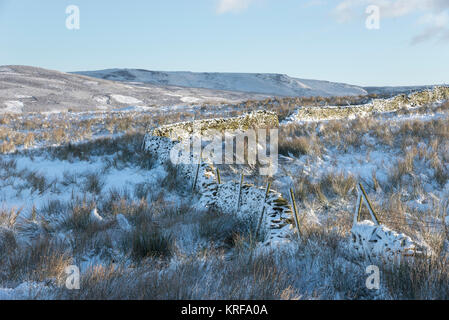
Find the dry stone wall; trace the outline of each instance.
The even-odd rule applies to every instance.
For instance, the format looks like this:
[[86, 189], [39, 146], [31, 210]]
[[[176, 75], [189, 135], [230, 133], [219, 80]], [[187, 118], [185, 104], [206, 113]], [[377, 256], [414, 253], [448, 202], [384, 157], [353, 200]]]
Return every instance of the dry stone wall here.
[[[190, 162], [177, 164], [177, 171], [181, 178], [193, 187], [195, 179], [197, 180], [195, 189], [200, 195], [198, 206], [205, 209], [215, 209], [229, 214], [248, 215], [254, 214], [259, 217], [263, 213], [262, 227], [266, 230], [266, 244], [270, 245], [285, 241], [292, 236], [295, 231], [292, 227], [293, 218], [290, 204], [283, 198], [281, 194], [271, 189], [265, 199], [265, 188], [249, 184], [242, 184], [240, 208], [237, 207], [239, 197], [240, 183], [232, 181], [218, 184], [216, 170], [212, 164], [202, 163], [198, 166], [191, 154]], [[258, 111], [237, 118], [204, 120], [180, 123], [156, 128], [146, 135], [144, 142], [145, 150], [156, 156], [160, 164], [170, 161], [170, 153], [173, 148], [196, 132], [206, 133], [207, 130], [244, 130], [263, 127], [277, 127], [279, 123], [276, 113], [262, 111]]]
[[259, 128], [264, 127], [279, 127], [279, 121], [276, 113], [265, 111], [257, 111], [255, 112], [249, 113], [239, 117], [231, 118], [219, 118], [178, 123], [159, 127], [153, 130], [150, 135], [158, 137], [166, 137], [176, 142], [189, 137], [195, 133], [202, 134], [207, 134], [207, 130], [215, 130], [219, 131], [226, 130], [240, 130], [245, 131], [257, 127]]
[[369, 115], [375, 113], [384, 113], [397, 111], [402, 108], [411, 107], [418, 107], [449, 100], [449, 87], [435, 87], [434, 89], [417, 92], [409, 95], [402, 94], [390, 99], [375, 99], [370, 103], [362, 105], [350, 106], [307, 107], [301, 107], [290, 119], [294, 121], [319, 120], [334, 119], [349, 119], [357, 117]]

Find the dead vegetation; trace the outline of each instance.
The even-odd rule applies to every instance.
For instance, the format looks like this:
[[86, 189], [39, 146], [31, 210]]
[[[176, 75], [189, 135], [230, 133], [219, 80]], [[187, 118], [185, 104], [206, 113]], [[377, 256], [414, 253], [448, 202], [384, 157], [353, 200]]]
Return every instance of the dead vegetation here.
[[[149, 171], [156, 165], [154, 157], [141, 150], [143, 136], [148, 126], [192, 119], [193, 115], [180, 114], [155, 117], [125, 115], [72, 121], [68, 115], [62, 115], [60, 120], [50, 123], [45, 116], [36, 115], [37, 121], [6, 116], [1, 119], [3, 143], [16, 148], [37, 146], [44, 141], [56, 145], [44, 149], [16, 151], [16, 155], [32, 157], [40, 156], [69, 162], [103, 160], [102, 171], [85, 171], [79, 174], [64, 172], [61, 179], [50, 179], [41, 172], [30, 169], [19, 169], [13, 157], [0, 157], [0, 174], [5, 187], [13, 185], [15, 180], [24, 180], [16, 192], [29, 188], [35, 196], [79, 186], [82, 194], [73, 194], [70, 200], [50, 200], [44, 205], [33, 209], [27, 219], [19, 219], [21, 208], [0, 210], [0, 287], [14, 287], [26, 281], [44, 282], [52, 291], [55, 298], [70, 299], [332, 299], [337, 297], [347, 299], [447, 299], [449, 271], [447, 267], [448, 233], [446, 225], [442, 222], [448, 213], [448, 203], [430, 195], [429, 184], [435, 190], [441, 191], [449, 182], [449, 129], [447, 116], [419, 119], [407, 118], [395, 121], [378, 117], [367, 117], [363, 119], [315, 122], [282, 126], [280, 131], [279, 150], [281, 155], [300, 161], [290, 173], [300, 213], [301, 241], [293, 240], [293, 249], [289, 251], [276, 250], [259, 252], [255, 237], [257, 216], [244, 219], [214, 211], [198, 211], [185, 193], [191, 187], [177, 177], [176, 167], [168, 165], [163, 168], [169, 174], [156, 183], [140, 182], [129, 188], [120, 185], [110, 189], [105, 188], [105, 174], [112, 168], [119, 170], [131, 167]], [[381, 221], [394, 230], [423, 240], [435, 254], [430, 258], [405, 261], [397, 268], [382, 267], [382, 289], [379, 294], [365, 288], [365, 266], [373, 262], [356, 260], [347, 249], [347, 237], [351, 228], [356, 196], [355, 189], [358, 182], [363, 182]], [[249, 102], [233, 111], [237, 114], [260, 108], [275, 110], [285, 118], [299, 105], [348, 104], [347, 98], [336, 101], [318, 99], [275, 99]], [[339, 156], [361, 156], [362, 162], [371, 163], [377, 152], [392, 155], [362, 180], [351, 169], [338, 167]], [[64, 288], [65, 266], [85, 264], [87, 260], [93, 264], [82, 271], [80, 291], [69, 291]], [[447, 104], [426, 109], [401, 111], [397, 115], [408, 116], [428, 112], [447, 114]], [[117, 217], [125, 217], [130, 229], [121, 226]], [[95, 208], [103, 220], [95, 220], [91, 214]], [[361, 103], [367, 97], [353, 98], [349, 103]], [[307, 166], [315, 162], [324, 164], [307, 170]], [[186, 201], [174, 203], [173, 194]], [[425, 209], [411, 206], [419, 200]], [[364, 207], [362, 216], [367, 217], [368, 213]], [[103, 134], [115, 136], [98, 137]]]

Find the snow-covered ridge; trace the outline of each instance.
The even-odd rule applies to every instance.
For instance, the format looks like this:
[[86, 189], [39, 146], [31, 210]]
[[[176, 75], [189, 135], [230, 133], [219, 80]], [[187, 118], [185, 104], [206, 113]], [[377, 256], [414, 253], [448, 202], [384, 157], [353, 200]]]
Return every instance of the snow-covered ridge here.
[[364, 88], [347, 84], [316, 80], [294, 78], [284, 74], [248, 73], [205, 73], [183, 72], [173, 72], [153, 71], [137, 69], [108, 69], [106, 70], [74, 72], [76, 74], [97, 78], [117, 81], [150, 83], [157, 85], [163, 85], [231, 91], [236, 91], [281, 96], [303, 97], [318, 96], [345, 96], [366, 95], [367, 91]]
[[155, 107], [184, 106], [191, 104], [211, 103], [215, 104], [226, 103], [234, 104], [249, 100], [262, 100], [270, 97], [262, 94], [255, 94], [232, 91], [224, 91], [196, 88], [190, 88], [143, 83], [135, 84], [97, 79], [75, 74], [70, 74], [57, 71], [27, 66], [0, 66], [0, 114], [7, 113], [47, 112], [76, 111], [111, 110], [134, 107], [133, 108], [147, 109]]

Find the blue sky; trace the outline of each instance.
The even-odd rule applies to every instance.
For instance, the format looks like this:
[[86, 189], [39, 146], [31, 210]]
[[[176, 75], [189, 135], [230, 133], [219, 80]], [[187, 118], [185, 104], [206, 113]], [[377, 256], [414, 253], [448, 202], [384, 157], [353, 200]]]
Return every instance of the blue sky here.
[[[64, 71], [93, 70], [108, 68], [137, 68], [172, 71], [241, 72], [259, 72], [284, 73], [295, 77], [335, 81], [363, 85], [403, 85], [449, 83], [449, 30], [449, 0], [359, 0], [167, 0], [161, 1], [145, 0], [112, 1], [100, 0], [0, 0], [0, 65], [13, 64], [31, 65]], [[370, 30], [365, 27], [366, 7], [374, 3], [380, 6], [380, 30]], [[80, 10], [80, 30], [66, 29], [67, 5], [77, 5]]]

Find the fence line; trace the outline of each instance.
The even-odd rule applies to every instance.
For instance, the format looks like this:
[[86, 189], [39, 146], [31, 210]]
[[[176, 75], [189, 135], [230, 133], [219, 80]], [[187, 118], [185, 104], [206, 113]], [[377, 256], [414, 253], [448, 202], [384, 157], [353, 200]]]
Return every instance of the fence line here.
[[271, 184], [271, 182], [268, 182], [266, 189], [265, 196], [262, 206], [262, 210], [258, 224], [256, 231], [255, 238], [256, 240], [258, 237], [259, 233], [263, 219], [265, 211], [266, 200], [267, 200], [269, 192], [270, 192]]
[[297, 207], [295, 198], [293, 190], [293, 188], [290, 188], [290, 196], [292, 204], [293, 209], [293, 213], [296, 225], [298, 232], [298, 236], [300, 236], [301, 235], [299, 223], [299, 219]]
[[192, 191], [193, 193], [195, 190], [198, 178], [200, 168], [201, 164], [201, 157], [198, 164], [193, 184]]
[[244, 180], [244, 174], [241, 174], [241, 178], [239, 188], [239, 192], [237, 204], [237, 211], [241, 210], [240, 209], [241, 204], [241, 200], [242, 188]]
[[221, 180], [220, 171], [217, 167], [216, 171], [217, 177], [217, 181], [218, 185], [221, 185]]
[[[362, 193], [363, 197], [365, 201], [368, 206], [370, 214], [372, 218], [377, 225], [380, 225], [380, 221], [377, 216], [372, 205], [364, 188], [362, 184], [363, 183], [359, 183], [359, 187]], [[359, 208], [359, 211], [361, 211], [361, 205]], [[360, 215], [360, 212], [359, 213]]]

